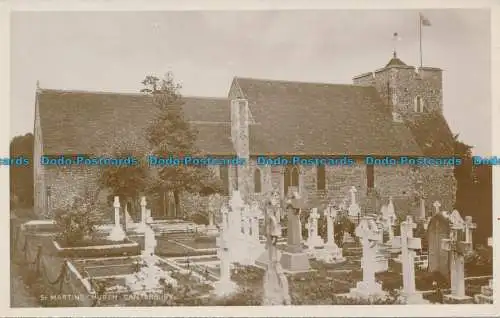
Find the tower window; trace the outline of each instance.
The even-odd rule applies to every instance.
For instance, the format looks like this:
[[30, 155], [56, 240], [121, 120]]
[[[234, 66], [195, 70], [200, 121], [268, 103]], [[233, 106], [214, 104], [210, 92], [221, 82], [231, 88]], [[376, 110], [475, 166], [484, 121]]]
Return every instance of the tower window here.
[[262, 189], [261, 180], [261, 173], [260, 169], [256, 168], [254, 171], [254, 192], [257, 193], [261, 193]]
[[419, 96], [418, 95], [415, 99], [415, 107], [414, 111], [419, 113], [423, 112], [424, 108], [423, 101], [421, 97]]
[[323, 165], [318, 165], [317, 168], [317, 190], [325, 190], [326, 186], [326, 175], [325, 166]]

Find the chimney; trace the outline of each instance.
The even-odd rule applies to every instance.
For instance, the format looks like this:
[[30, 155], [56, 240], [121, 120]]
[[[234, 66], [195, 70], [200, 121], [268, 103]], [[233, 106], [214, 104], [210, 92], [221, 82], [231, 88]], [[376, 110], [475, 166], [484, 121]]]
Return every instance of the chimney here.
[[236, 154], [239, 158], [245, 160], [245, 164], [236, 167], [237, 171], [237, 179], [238, 189], [242, 197], [245, 201], [248, 200], [250, 192], [250, 181], [252, 180], [250, 172], [250, 168], [248, 164], [250, 159], [249, 148], [249, 115], [248, 100], [244, 99], [235, 99], [231, 101], [231, 137]]

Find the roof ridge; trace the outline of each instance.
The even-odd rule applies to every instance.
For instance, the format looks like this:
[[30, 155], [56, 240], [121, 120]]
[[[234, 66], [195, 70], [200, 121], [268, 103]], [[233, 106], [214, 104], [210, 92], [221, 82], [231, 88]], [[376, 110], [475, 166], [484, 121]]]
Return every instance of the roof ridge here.
[[144, 96], [148, 96], [144, 93], [138, 92], [134, 93], [130, 92], [120, 92], [106, 91], [88, 90], [66, 89], [57, 89], [39, 88], [37, 91], [40, 93], [49, 92], [70, 93], [79, 93], [92, 94], [113, 95]]
[[352, 84], [353, 83], [336, 83], [318, 82], [296, 81], [289, 80], [267, 79], [261, 78], [245, 77], [241, 77], [235, 76], [234, 78], [237, 80], [244, 80], [263, 81], [279, 83], [287, 83], [306, 84], [310, 84], [334, 86], [340, 86], [359, 87], [368, 87], [368, 86]]
[[[77, 93], [92, 94], [113, 95], [136, 96], [148, 96], [147, 94], [139, 92], [134, 93], [130, 92], [103, 91], [82, 90], [70, 89], [56, 89], [38, 88], [37, 93], [51, 92], [64, 93]], [[185, 95], [181, 95], [182, 98], [195, 99], [218, 100], [229, 100], [229, 98], [222, 96], [213, 97], [209, 96]]]

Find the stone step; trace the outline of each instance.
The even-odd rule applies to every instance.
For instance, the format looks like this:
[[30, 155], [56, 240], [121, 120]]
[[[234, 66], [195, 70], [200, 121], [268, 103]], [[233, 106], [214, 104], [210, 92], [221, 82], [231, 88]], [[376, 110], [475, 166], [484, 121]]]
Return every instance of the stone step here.
[[485, 295], [486, 296], [493, 296], [493, 289], [489, 286], [482, 286], [481, 289], [481, 294]]

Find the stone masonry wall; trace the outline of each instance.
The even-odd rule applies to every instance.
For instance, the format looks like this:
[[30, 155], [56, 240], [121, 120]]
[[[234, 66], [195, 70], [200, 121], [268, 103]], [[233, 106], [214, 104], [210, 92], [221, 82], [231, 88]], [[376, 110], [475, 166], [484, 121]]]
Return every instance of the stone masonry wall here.
[[370, 86], [374, 86], [380, 94], [383, 102], [392, 104], [395, 111], [408, 118], [414, 115], [414, 110], [415, 100], [417, 96], [421, 96], [424, 106], [424, 111], [427, 112], [437, 111], [442, 112], [443, 105], [442, 102], [443, 98], [442, 91], [442, 71], [434, 68], [423, 68], [418, 72], [412, 67], [399, 66], [401, 67], [392, 67], [385, 69], [359, 77], [353, 79], [354, 85]]
[[81, 166], [74, 165], [70, 166], [44, 166], [47, 184], [50, 188], [49, 210], [53, 212], [58, 209], [62, 208], [63, 209], [71, 206], [74, 198], [85, 194], [86, 189], [92, 191], [97, 189], [98, 185], [98, 167], [92, 166]]

